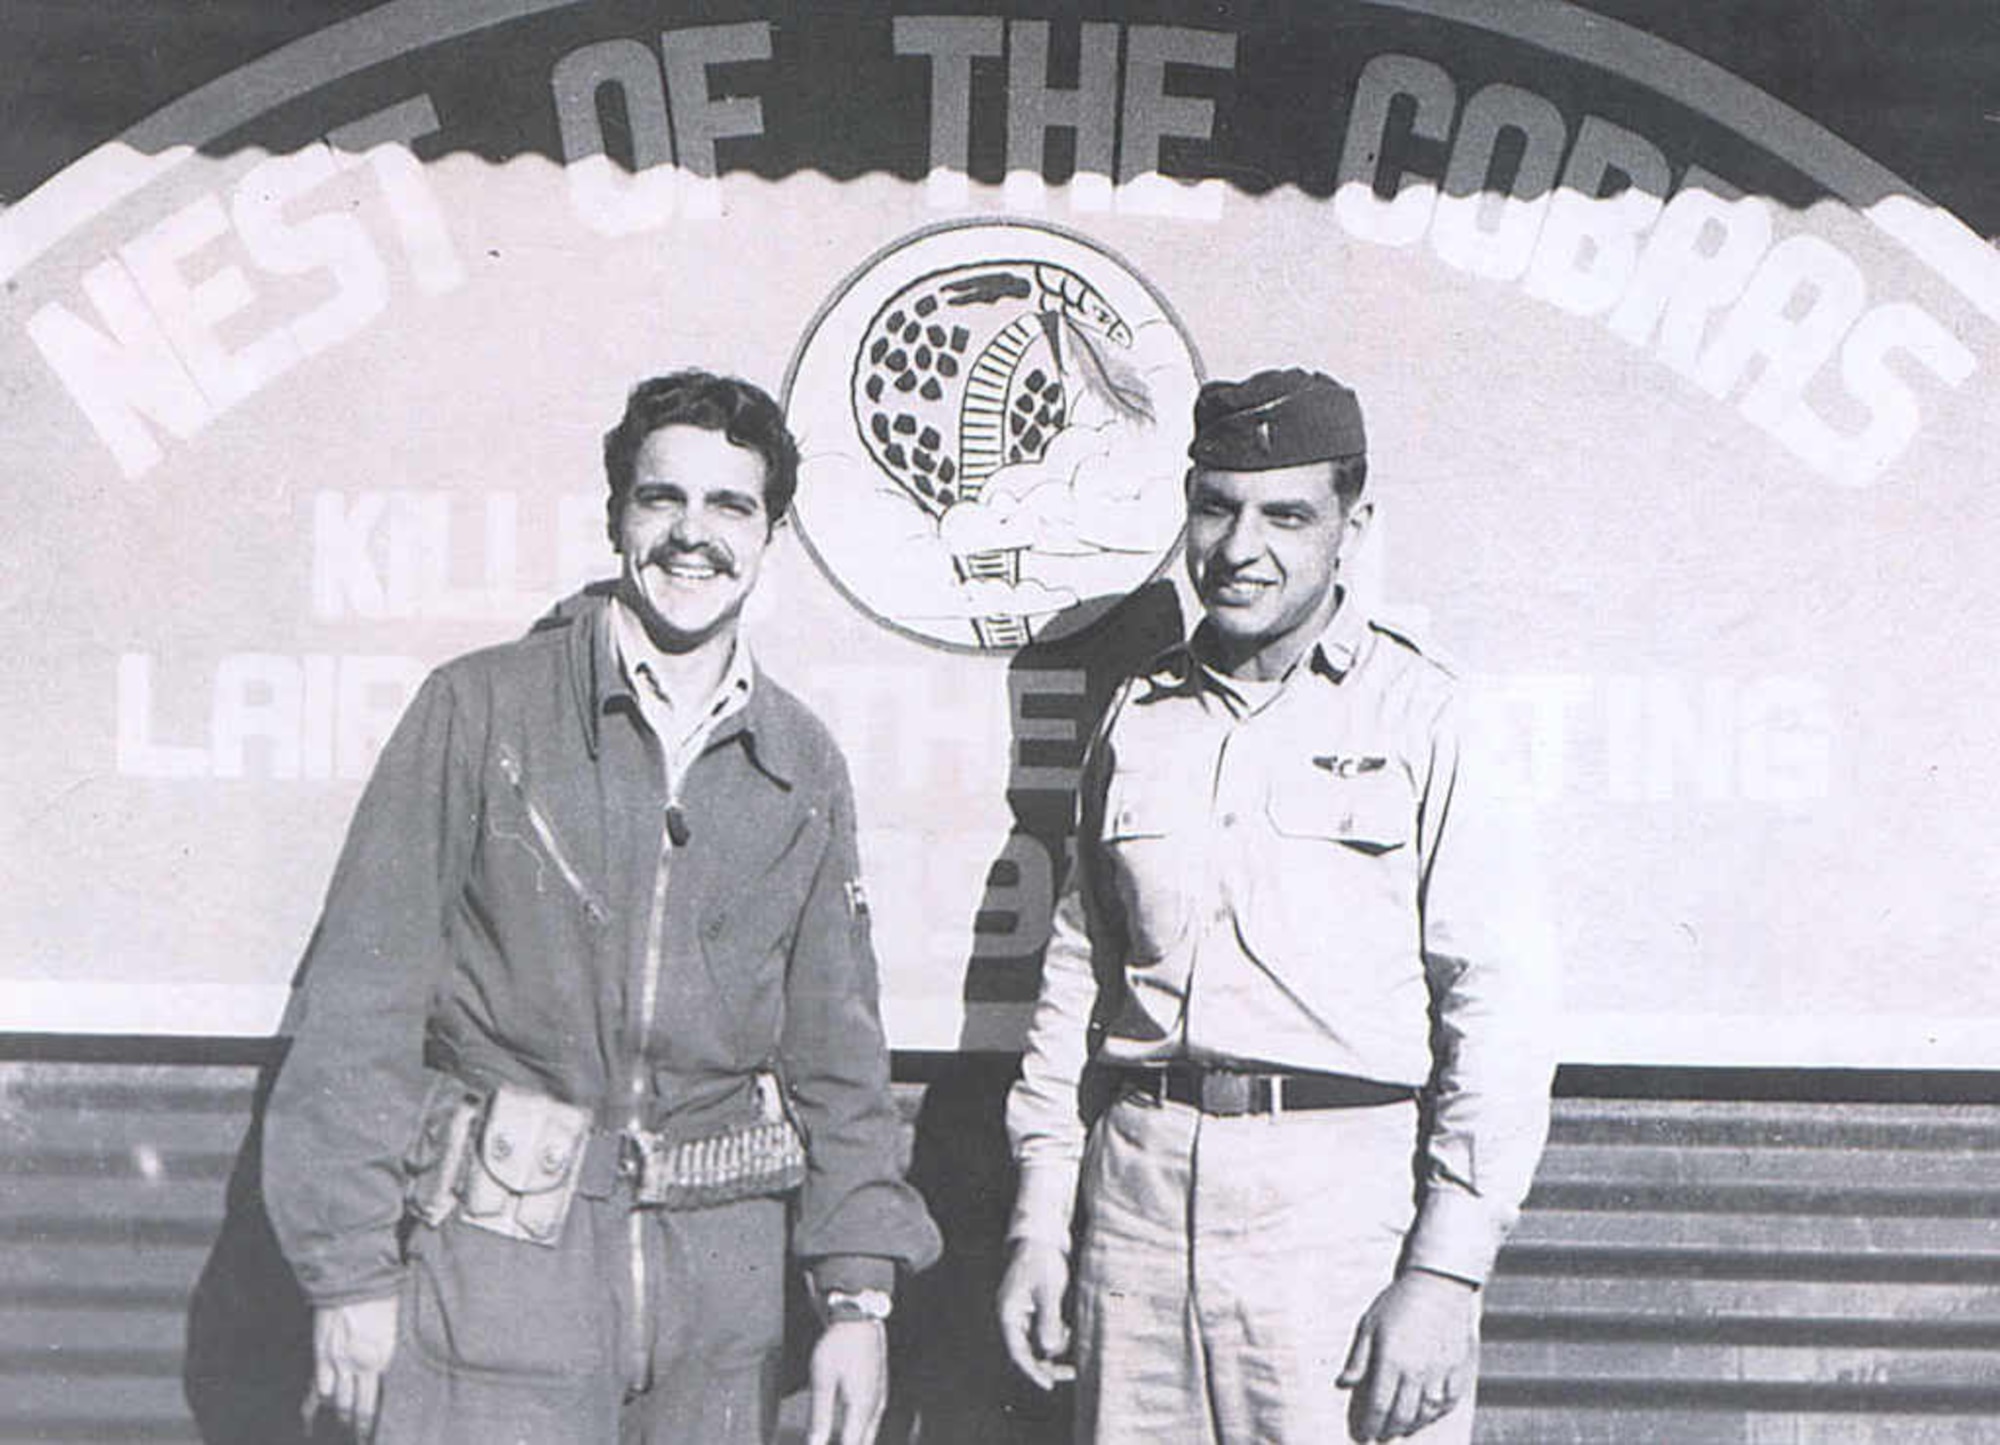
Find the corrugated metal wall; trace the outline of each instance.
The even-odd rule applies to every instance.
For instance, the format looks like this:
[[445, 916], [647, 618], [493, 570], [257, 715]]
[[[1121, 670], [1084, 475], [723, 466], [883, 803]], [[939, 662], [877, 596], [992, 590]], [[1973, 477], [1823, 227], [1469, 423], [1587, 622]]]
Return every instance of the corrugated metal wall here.
[[1482, 1440], [1520, 1445], [1602, 1441], [1774, 1445], [1778, 1442], [2000, 1441], [2000, 1110], [1988, 1105], [1616, 1101], [1560, 1099], [1550, 1148], [1488, 1304]]
[[28, 1063], [0, 1070], [0, 1441], [122, 1442], [199, 1440], [182, 1390], [182, 1359], [191, 1295], [218, 1233], [231, 1166], [250, 1116], [255, 1071], [245, 1068]]
[[[1692, 1445], [2000, 1441], [2000, 1107], [1982, 1103], [1822, 1103], [1570, 1098], [1558, 1099], [1553, 1137], [1526, 1217], [1489, 1292], [1480, 1440], [1495, 1445]], [[254, 1065], [105, 1062], [0, 1064], [0, 1442], [199, 1440], [184, 1372], [211, 1440], [261, 1445], [239, 1406], [259, 1393], [273, 1409], [297, 1398], [298, 1310], [251, 1218], [216, 1245], [258, 1078]], [[1009, 1407], [1005, 1380], [986, 1374], [994, 1418], [980, 1440], [1048, 1441], [1047, 1414]], [[972, 1123], [944, 1131], [990, 1148], [993, 1088], [980, 1087]], [[955, 1239], [954, 1252], [977, 1279], [995, 1258], [995, 1243]], [[957, 1299], [941, 1307], [985, 1316], [985, 1299]], [[919, 1173], [960, 1173], [921, 1153]], [[915, 1117], [924, 1088], [910, 1084], [902, 1099]], [[991, 1166], [970, 1162], [963, 1174], [990, 1180]]]

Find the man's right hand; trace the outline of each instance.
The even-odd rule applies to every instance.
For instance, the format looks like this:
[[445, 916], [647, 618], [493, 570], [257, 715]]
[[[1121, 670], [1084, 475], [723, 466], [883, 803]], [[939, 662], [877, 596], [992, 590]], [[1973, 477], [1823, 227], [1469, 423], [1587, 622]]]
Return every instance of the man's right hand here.
[[1069, 1282], [1069, 1264], [1061, 1250], [1053, 1246], [1025, 1241], [1017, 1244], [1001, 1284], [997, 1299], [1000, 1328], [1007, 1351], [1015, 1366], [1043, 1391], [1074, 1377], [1074, 1366], [1061, 1359], [1070, 1349], [1071, 1331], [1062, 1313]]
[[398, 1298], [393, 1296], [318, 1307], [314, 1310], [314, 1393], [305, 1404], [308, 1417], [318, 1408], [330, 1408], [359, 1441], [370, 1439], [379, 1407], [381, 1379], [394, 1354], [397, 1342]]

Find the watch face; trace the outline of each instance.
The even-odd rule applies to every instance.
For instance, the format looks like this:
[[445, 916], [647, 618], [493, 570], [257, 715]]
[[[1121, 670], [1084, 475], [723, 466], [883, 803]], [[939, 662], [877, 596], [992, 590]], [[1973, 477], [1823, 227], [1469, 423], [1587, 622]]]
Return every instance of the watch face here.
[[890, 1315], [893, 1305], [892, 1297], [885, 1291], [874, 1288], [858, 1291], [829, 1291], [825, 1297], [825, 1309], [829, 1319], [856, 1318], [885, 1321]]

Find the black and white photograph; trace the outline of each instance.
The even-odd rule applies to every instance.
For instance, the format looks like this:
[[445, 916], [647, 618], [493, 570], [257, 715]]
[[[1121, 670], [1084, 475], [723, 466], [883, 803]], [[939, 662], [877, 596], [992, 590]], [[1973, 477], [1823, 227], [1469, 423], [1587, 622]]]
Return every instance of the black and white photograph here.
[[2000, 379], [2000, 12], [1985, 0], [949, 0], [8, 0], [0, 5], [0, 723], [6, 902], [0, 909], [0, 1445], [1342, 1445], [1977, 1445], [2000, 1429], [2000, 748]]

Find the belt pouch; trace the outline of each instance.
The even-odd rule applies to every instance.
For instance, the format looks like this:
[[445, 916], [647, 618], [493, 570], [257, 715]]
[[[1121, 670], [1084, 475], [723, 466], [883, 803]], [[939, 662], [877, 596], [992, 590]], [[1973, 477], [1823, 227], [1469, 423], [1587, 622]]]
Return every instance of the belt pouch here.
[[431, 1227], [440, 1227], [458, 1205], [484, 1102], [483, 1096], [448, 1075], [434, 1080], [423, 1110], [420, 1132], [406, 1161], [409, 1173], [407, 1200], [409, 1211]]
[[592, 1116], [589, 1110], [503, 1083], [493, 1090], [460, 1197], [460, 1217], [469, 1225], [526, 1242], [553, 1247], [558, 1241], [576, 1190]]

